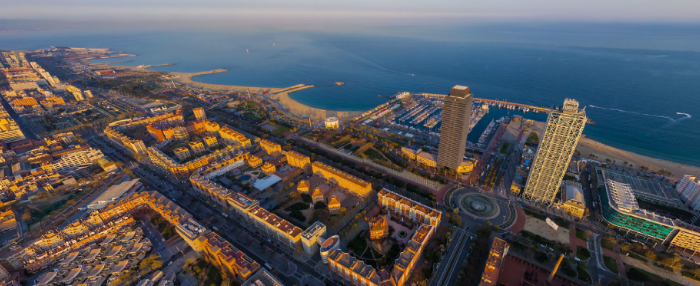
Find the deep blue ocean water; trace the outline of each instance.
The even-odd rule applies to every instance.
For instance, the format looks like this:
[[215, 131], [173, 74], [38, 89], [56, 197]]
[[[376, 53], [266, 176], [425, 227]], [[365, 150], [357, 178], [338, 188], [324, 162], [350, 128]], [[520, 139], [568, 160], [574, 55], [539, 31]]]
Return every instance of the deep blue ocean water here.
[[[322, 86], [290, 94], [292, 98], [314, 107], [338, 110], [367, 110], [385, 101], [383, 97], [403, 91], [445, 93], [455, 84], [469, 85], [474, 96], [545, 106], [560, 105], [565, 98], [574, 98], [587, 107], [588, 115], [598, 124], [585, 127], [584, 135], [612, 146], [650, 156], [700, 166], [700, 36], [700, 26], [564, 25], [559, 26], [481, 26], [437, 28], [395, 28], [363, 33], [284, 32], [280, 31], [254, 32], [218, 31], [145, 31], [123, 30], [93, 31], [50, 31], [0, 34], [0, 49], [39, 49], [56, 45], [108, 48], [139, 56], [107, 61], [132, 60], [124, 65], [175, 63], [157, 70], [191, 72], [223, 68], [230, 72], [197, 77], [196, 80], [211, 83], [274, 87], [285, 87], [301, 83]], [[491, 117], [508, 112], [494, 109], [482, 124], [487, 124]], [[676, 112], [689, 113], [693, 118], [686, 118]], [[346, 82], [343, 86], [330, 85], [337, 81]]]

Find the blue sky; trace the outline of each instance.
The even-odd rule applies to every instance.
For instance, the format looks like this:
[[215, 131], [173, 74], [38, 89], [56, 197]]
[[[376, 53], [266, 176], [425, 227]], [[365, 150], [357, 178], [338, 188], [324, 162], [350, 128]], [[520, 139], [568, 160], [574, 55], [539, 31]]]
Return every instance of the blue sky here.
[[321, 0], [207, 0], [128, 0], [116, 1], [94, 0], [22, 0], [2, 4], [0, 19], [46, 19], [69, 20], [147, 20], [167, 21], [172, 20], [249, 22], [254, 23], [292, 23], [355, 22], [481, 22], [548, 21], [637, 22], [700, 22], [700, 0], [420, 0], [361, 0], [343, 1]]

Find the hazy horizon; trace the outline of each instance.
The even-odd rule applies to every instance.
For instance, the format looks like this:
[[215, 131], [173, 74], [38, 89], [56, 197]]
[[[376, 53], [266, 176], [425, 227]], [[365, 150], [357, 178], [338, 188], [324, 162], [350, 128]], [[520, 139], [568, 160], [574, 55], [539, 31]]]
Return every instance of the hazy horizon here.
[[0, 19], [29, 19], [75, 21], [87, 21], [136, 22], [151, 21], [166, 23], [194, 23], [223, 24], [230, 23], [254, 25], [282, 25], [351, 24], [466, 23], [523, 22], [596, 22], [665, 23], [700, 23], [700, 2], [692, 0], [653, 1], [649, 0], [595, 0], [575, 2], [552, 0], [537, 0], [529, 1], [507, 0], [482, 1], [466, 0], [439, 0], [428, 3], [416, 0], [408, 0], [399, 2], [382, 0], [361, 0], [349, 2], [302, 0], [292, 2], [276, 0], [241, 1], [211, 0], [199, 1], [169, 0], [152, 0], [148, 1], [128, 0], [117, 2], [99, 2], [88, 0], [67, 0], [63, 1], [35, 0], [2, 5]]

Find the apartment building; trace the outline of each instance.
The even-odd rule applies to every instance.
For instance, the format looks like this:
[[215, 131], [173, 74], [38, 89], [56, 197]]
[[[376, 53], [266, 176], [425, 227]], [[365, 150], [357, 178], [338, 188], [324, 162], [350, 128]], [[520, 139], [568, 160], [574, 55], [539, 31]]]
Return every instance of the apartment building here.
[[206, 151], [206, 149], [203, 143], [198, 141], [194, 142], [189, 142], [189, 147], [195, 155], [196, 154], [200, 154]]
[[498, 285], [498, 279], [503, 266], [505, 257], [507, 254], [509, 247], [507, 242], [497, 237], [495, 237], [492, 244], [482, 277], [481, 281], [480, 286], [494, 286]]
[[378, 199], [380, 204], [384, 209], [388, 210], [390, 214], [406, 218], [415, 223], [425, 224], [434, 226], [438, 226], [440, 224], [442, 212], [429, 207], [393, 192], [387, 189], [382, 189], [378, 194]]
[[282, 152], [281, 145], [265, 139], [264, 139], [260, 141], [260, 145], [263, 150], [269, 155], [273, 155]]
[[217, 144], [218, 146], [217, 138], [213, 136], [207, 136], [203, 138], [203, 139], [207, 147], [207, 148], [211, 148], [216, 146]]
[[237, 144], [244, 148], [250, 147], [252, 145], [251, 140], [247, 138], [242, 134], [230, 128], [224, 126], [218, 130], [220, 137], [226, 142], [230, 144]]
[[275, 172], [276, 171], [276, 167], [272, 164], [268, 163], [270, 162], [265, 162], [261, 168], [261, 169], [264, 174], [269, 175]]
[[206, 259], [211, 263], [226, 272], [230, 276], [235, 278], [238, 283], [243, 283], [252, 276], [257, 271], [262, 268], [259, 264], [213, 231], [207, 234], [200, 236], [197, 240], [206, 255]]
[[[6, 143], [10, 143], [26, 139], [24, 134], [17, 123], [7, 115], [7, 117], [0, 119], [0, 140]], [[2, 111], [6, 112], [3, 108]]]
[[330, 182], [335, 184], [363, 198], [367, 197], [371, 194], [372, 188], [371, 183], [365, 181], [332, 167], [317, 161], [312, 163], [312, 172], [320, 176]]
[[193, 111], [194, 116], [197, 121], [206, 120], [206, 114], [204, 108], [200, 107], [198, 108], [194, 108]]
[[196, 174], [189, 178], [195, 189], [204, 195], [213, 200], [222, 207], [228, 208], [232, 208], [232, 211], [249, 221], [255, 226], [263, 231], [270, 237], [274, 238], [278, 242], [293, 249], [299, 244], [302, 230], [297, 227], [260, 207], [257, 201], [242, 194], [233, 192], [224, 187]]
[[371, 266], [345, 252], [340, 249], [333, 250], [328, 256], [329, 270], [354, 285], [373, 286], [404, 286], [411, 274], [424, 249], [434, 232], [434, 227], [426, 224], [420, 226], [411, 239], [404, 250], [395, 261], [391, 272], [386, 272], [385, 270], [377, 271]]
[[191, 155], [190, 150], [186, 147], [182, 147], [178, 148], [173, 151], [176, 157], [182, 162], [186, 160], [191, 157]]
[[288, 164], [295, 167], [300, 168], [305, 168], [311, 164], [310, 157], [302, 154], [298, 152], [291, 150], [286, 152], [286, 159]]
[[172, 159], [157, 148], [153, 147], [148, 148], [148, 154], [153, 164], [162, 170], [169, 173], [178, 178], [188, 177], [194, 170], [204, 167], [206, 167], [218, 160], [228, 160], [232, 158], [237, 158], [239, 160], [244, 160], [248, 159], [248, 153], [240, 153], [236, 147], [232, 146], [225, 147], [226, 148], [212, 152], [204, 156], [198, 157], [184, 163], [179, 163]]

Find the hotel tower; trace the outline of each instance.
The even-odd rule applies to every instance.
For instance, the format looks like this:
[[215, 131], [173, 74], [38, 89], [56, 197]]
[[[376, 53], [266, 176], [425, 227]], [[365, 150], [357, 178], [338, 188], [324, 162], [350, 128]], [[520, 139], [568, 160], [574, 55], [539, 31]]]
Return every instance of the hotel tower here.
[[437, 162], [438, 168], [447, 168], [455, 172], [463, 161], [467, 137], [469, 130], [469, 124], [473, 95], [469, 93], [469, 87], [456, 85], [451, 90], [448, 96], [445, 97], [441, 130]]
[[549, 115], [543, 135], [531, 170], [528, 178], [524, 194], [524, 198], [537, 202], [547, 204], [552, 204], [584, 128], [586, 121], [585, 109], [579, 109], [579, 104], [576, 100], [570, 99], [565, 99], [562, 110], [553, 110]]

